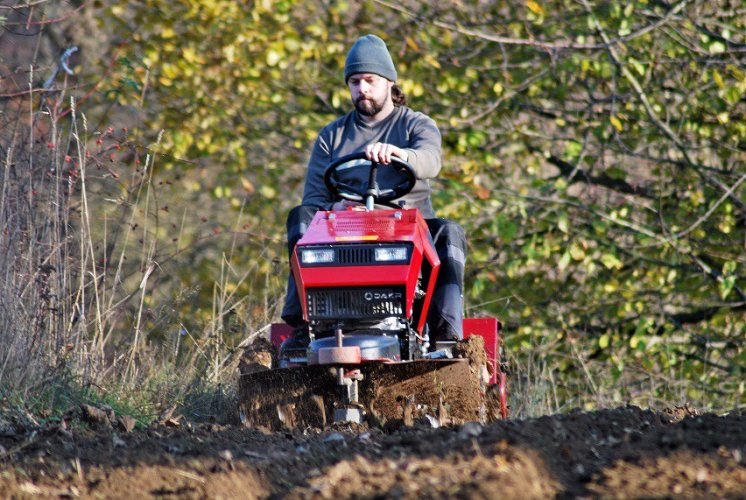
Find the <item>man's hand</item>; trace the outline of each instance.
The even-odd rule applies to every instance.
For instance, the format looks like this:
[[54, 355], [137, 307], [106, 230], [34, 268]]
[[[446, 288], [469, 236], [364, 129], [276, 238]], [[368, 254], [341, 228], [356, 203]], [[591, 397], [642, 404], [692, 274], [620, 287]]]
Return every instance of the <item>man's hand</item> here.
[[405, 150], [391, 144], [379, 142], [366, 146], [365, 151], [366, 158], [369, 160], [384, 164], [390, 164], [392, 156], [396, 156], [404, 161], [408, 161], [408, 154]]

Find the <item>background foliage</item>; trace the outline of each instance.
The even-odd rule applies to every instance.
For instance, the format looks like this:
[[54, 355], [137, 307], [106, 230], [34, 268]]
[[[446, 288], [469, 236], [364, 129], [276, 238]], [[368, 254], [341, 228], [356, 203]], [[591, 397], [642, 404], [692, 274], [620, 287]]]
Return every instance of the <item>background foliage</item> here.
[[[519, 412], [535, 400], [541, 412], [627, 401], [653, 405], [682, 399], [719, 409], [743, 406], [746, 320], [746, 11], [740, 1], [633, 1], [625, 3], [559, 0], [537, 1], [256, 1], [249, 4], [215, 0], [142, 0], [76, 7], [72, 4], [15, 9], [5, 22], [6, 30], [32, 30], [36, 21], [63, 18], [38, 30], [41, 64], [51, 73], [63, 48], [78, 44], [73, 76], [61, 72], [50, 88], [77, 97], [91, 127], [90, 148], [108, 167], [95, 180], [93, 239], [109, 243], [91, 252], [108, 263], [113, 255], [136, 255], [121, 267], [129, 278], [118, 281], [118, 314], [108, 318], [111, 337], [98, 364], [108, 366], [119, 352], [143, 344], [128, 365], [185, 337], [172, 362], [203, 366], [216, 378], [238, 342], [277, 318], [286, 266], [283, 249], [285, 213], [300, 200], [305, 162], [318, 129], [350, 107], [341, 72], [347, 48], [360, 34], [375, 33], [387, 40], [411, 106], [434, 117], [443, 132], [444, 169], [435, 185], [438, 214], [462, 222], [469, 236], [467, 307], [470, 315], [496, 315], [503, 321]], [[5, 85], [6, 118], [45, 97], [50, 114], [32, 116], [69, 128], [68, 101], [60, 98], [55, 109], [43, 92], [19, 95], [30, 76], [7, 62]], [[97, 43], [87, 45], [76, 27], [85, 22]], [[81, 193], [75, 177], [70, 192]]]

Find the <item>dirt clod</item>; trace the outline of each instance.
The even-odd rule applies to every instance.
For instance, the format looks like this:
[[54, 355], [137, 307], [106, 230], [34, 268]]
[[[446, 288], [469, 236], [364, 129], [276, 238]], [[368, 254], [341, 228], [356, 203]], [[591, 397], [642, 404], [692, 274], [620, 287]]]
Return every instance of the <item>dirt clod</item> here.
[[240, 375], [246, 375], [257, 372], [269, 370], [274, 364], [276, 355], [276, 350], [272, 344], [266, 338], [258, 338], [246, 347], [241, 354], [238, 367]]
[[117, 422], [122, 430], [128, 433], [133, 431], [136, 425], [136, 421], [133, 417], [126, 415], [117, 418]]
[[92, 424], [108, 426], [111, 424], [110, 416], [113, 417], [113, 412], [107, 412], [106, 409], [87, 404], [81, 404], [80, 408], [81, 408], [83, 419], [89, 423]]

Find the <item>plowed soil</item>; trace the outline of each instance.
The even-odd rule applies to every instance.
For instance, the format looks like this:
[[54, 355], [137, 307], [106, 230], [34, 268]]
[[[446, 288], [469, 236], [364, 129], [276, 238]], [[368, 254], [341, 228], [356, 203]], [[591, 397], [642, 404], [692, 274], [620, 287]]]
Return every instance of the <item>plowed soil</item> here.
[[684, 408], [659, 413], [632, 406], [589, 413], [581, 412], [523, 420], [505, 420], [482, 426], [474, 422], [451, 427], [403, 426], [387, 432], [378, 429], [345, 427], [268, 433], [242, 427], [209, 424], [191, 425], [171, 418], [161, 425], [127, 432], [116, 425], [50, 425], [24, 429], [7, 424], [0, 431], [0, 498], [60, 497], [107, 498], [173, 497], [178, 498], [353, 498], [385, 497], [424, 498], [668, 497], [679, 498], [746, 498], [746, 414], [701, 415]]

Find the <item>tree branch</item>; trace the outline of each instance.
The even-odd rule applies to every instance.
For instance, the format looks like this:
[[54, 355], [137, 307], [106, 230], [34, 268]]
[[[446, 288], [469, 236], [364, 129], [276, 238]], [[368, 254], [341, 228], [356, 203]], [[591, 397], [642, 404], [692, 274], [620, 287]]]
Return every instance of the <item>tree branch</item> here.
[[[482, 32], [436, 20], [429, 21], [434, 26], [468, 36], [500, 44], [528, 46], [549, 50], [598, 50], [608, 48], [610, 44], [620, 44], [642, 36], [668, 23], [671, 18], [682, 10], [689, 0], [683, 0], [672, 8], [661, 18], [655, 22], [627, 35], [610, 40], [606, 40], [601, 44], [586, 44], [569, 41], [541, 41], [502, 36]], [[417, 14], [404, 7], [385, 0], [374, 0], [374, 2], [415, 19], [420, 18]]]
[[[581, 0], [596, 29], [606, 44], [608, 52], [614, 62], [633, 89], [644, 108], [649, 118], [657, 128], [663, 132], [674, 144], [685, 160], [688, 166], [694, 169], [700, 177], [710, 184], [727, 193], [728, 189], [720, 180], [700, 170], [692, 160], [686, 146], [676, 133], [665, 123], [660, 119], [650, 103], [644, 90], [627, 66], [623, 64], [615, 48], [591, 8], [587, 0]], [[746, 212], [746, 204], [731, 192], [728, 196], [731, 200], [742, 212]]]
[[731, 196], [734, 192], [746, 179], [746, 173], [736, 181], [706, 213], [686, 229], [676, 234], [675, 233], [675, 238], [682, 238], [690, 233], [709, 218], [725, 200]]

